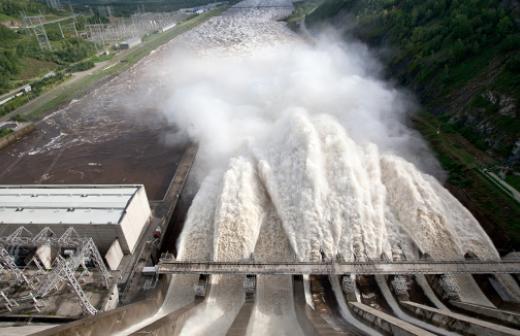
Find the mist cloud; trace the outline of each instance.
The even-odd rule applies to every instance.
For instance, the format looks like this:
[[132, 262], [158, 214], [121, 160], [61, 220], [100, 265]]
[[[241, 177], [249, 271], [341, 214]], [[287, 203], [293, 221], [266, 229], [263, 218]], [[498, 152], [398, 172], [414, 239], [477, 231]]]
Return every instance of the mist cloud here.
[[407, 115], [414, 106], [412, 98], [378, 78], [379, 66], [365, 46], [357, 43], [343, 44], [329, 34], [321, 36], [313, 45], [295, 40], [260, 47], [246, 53], [223, 53], [218, 49], [213, 52], [198, 53], [182, 48], [173, 48], [151, 71], [150, 80], [161, 80], [160, 93], [155, 92], [149, 99], [159, 99], [158, 105], [168, 122], [177, 126], [181, 131], [169, 138], [177, 140], [187, 137], [200, 143], [202, 163], [207, 167], [217, 167], [226, 164], [229, 158], [257, 139], [268, 136], [277, 120], [296, 110], [309, 115], [327, 114], [333, 116], [344, 126], [350, 137], [359, 143], [374, 143], [384, 152], [396, 153], [412, 161], [428, 172], [435, 172], [439, 170], [421, 138], [412, 130], [405, 126]]
[[[484, 259], [493, 259], [499, 256], [488, 237], [470, 213], [432, 177], [422, 173], [405, 159], [431, 171], [434, 161], [420, 137], [405, 125], [407, 114], [415, 107], [411, 98], [378, 77], [380, 67], [366, 47], [358, 43], [342, 43], [331, 34], [323, 35], [311, 44], [299, 39], [280, 22], [272, 20], [285, 12], [290, 3], [276, 9], [258, 10], [258, 4], [272, 5], [274, 0], [244, 0], [241, 5], [246, 7], [207, 22], [156, 54], [156, 62], [148, 64], [148, 76], [141, 82], [142, 88], [153, 87], [140, 97], [155, 105], [169, 124], [175, 125], [180, 130], [171, 137], [173, 141], [187, 138], [200, 144], [197, 166], [201, 183], [188, 212], [178, 244], [178, 260], [238, 261], [254, 257], [255, 261], [275, 261], [372, 260], [384, 256], [393, 260], [414, 259], [426, 253], [435, 259], [461, 259], [467, 250]], [[195, 326], [200, 334], [224, 334], [232, 323], [244, 296], [240, 278], [225, 278], [217, 276], [212, 278], [210, 295], [184, 325], [186, 331]], [[286, 325], [288, 331], [295, 331], [290, 282], [265, 281], [259, 276], [258, 301], [251, 316], [249, 333], [270, 331], [262, 325]], [[209, 315], [216, 319], [199, 318]]]

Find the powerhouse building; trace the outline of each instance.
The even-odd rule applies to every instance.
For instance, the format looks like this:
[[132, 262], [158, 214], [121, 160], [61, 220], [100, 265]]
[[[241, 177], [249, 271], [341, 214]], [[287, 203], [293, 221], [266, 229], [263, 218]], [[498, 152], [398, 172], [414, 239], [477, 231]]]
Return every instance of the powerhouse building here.
[[91, 237], [107, 261], [111, 269], [116, 269], [124, 255], [133, 254], [141, 234], [151, 219], [151, 211], [145, 189], [143, 185], [1, 185], [0, 190], [0, 236], [7, 236], [22, 226], [35, 235], [47, 226], [57, 235], [63, 234], [69, 227], [73, 227], [81, 237]]

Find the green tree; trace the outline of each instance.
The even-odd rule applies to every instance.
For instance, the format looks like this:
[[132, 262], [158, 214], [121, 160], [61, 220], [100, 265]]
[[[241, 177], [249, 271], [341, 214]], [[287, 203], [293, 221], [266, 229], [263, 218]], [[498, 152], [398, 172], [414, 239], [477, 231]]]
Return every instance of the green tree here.
[[0, 89], [4, 90], [4, 89], [8, 88], [9, 84], [8, 80], [12, 78], [18, 71], [18, 62], [17, 58], [15, 54], [12, 50], [0, 50]]
[[512, 20], [507, 16], [503, 16], [499, 21], [497, 25], [497, 30], [500, 35], [505, 36], [513, 32], [513, 30], [514, 26]]

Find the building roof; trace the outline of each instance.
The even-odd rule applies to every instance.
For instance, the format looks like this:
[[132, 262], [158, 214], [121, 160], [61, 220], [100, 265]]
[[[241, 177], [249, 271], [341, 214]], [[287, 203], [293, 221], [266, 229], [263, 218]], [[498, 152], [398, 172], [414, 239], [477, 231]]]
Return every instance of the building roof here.
[[37, 185], [0, 185], [0, 224], [16, 224], [20, 225], [33, 224], [43, 224], [47, 225], [58, 224], [118, 224], [125, 213], [127, 207], [138, 190], [144, 186], [140, 185]]

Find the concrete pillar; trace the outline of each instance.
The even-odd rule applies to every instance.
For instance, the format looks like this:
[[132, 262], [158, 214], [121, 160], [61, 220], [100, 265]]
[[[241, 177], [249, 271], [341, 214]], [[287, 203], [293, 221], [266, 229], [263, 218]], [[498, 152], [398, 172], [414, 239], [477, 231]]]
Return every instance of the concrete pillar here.
[[108, 311], [114, 309], [118, 306], [119, 300], [119, 293], [117, 284], [114, 284], [109, 294], [107, 299], [103, 305], [102, 309], [100, 310], [104, 311]]
[[117, 270], [119, 266], [124, 255], [120, 244], [118, 239], [117, 239], [113, 241], [105, 255], [105, 260], [107, 261], [108, 267], [112, 270]]
[[53, 252], [52, 248], [50, 244], [45, 244], [38, 247], [35, 253], [35, 255], [41, 263], [44, 268], [48, 270], [52, 268], [53, 255], [52, 251]]

